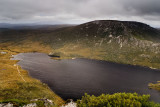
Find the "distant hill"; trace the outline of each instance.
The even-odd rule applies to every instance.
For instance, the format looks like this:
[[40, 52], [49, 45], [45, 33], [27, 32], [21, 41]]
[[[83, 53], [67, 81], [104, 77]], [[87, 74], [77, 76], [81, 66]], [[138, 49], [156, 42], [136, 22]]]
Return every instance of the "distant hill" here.
[[59, 28], [71, 26], [75, 26], [76, 25], [64, 24], [57, 25], [47, 24], [33, 24], [35, 23], [31, 24], [12, 24], [4, 23], [0, 23], [0, 29], [10, 29], [19, 30], [17, 29], [21, 30], [25, 30], [29, 29], [27, 30], [31, 29], [29, 30], [33, 29], [31, 30], [38, 29], [53, 30]]
[[129, 64], [133, 64], [147, 66], [154, 68], [160, 68], [160, 32], [159, 30], [148, 25], [143, 23], [137, 22], [124, 21], [108, 20], [98, 20], [94, 21], [75, 26], [50, 26], [36, 27], [32, 29], [13, 29], [8, 31], [4, 31], [0, 33], [0, 40], [1, 46], [7, 47], [7, 43], [11, 45], [12, 42], [12, 47], [8, 45], [8, 48], [17, 47], [23, 47], [23, 49], [32, 48], [32, 43], [39, 43], [44, 46], [51, 46], [50, 54], [58, 55], [62, 58], [82, 57], [86, 58], [104, 60], [121, 63]]
[[[0, 28], [6, 28], [10, 29], [23, 26], [29, 26], [26, 24], [14, 24], [4, 23], [0, 23]], [[28, 25], [31, 26], [33, 25]]]
[[10, 24], [4, 23], [0, 23], [0, 28], [7, 28], [12, 25]]

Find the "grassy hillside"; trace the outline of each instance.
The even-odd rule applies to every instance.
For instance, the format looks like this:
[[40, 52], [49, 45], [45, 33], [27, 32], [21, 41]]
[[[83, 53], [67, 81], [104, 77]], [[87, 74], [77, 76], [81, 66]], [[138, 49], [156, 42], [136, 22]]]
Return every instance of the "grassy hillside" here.
[[[103, 21], [95, 21], [75, 26], [56, 28], [54, 26], [54, 29], [49, 27], [45, 28], [28, 29], [0, 29], [0, 52], [3, 51], [7, 52], [7, 54], [0, 54], [0, 78], [0, 95], [0, 101], [7, 99], [26, 99], [26, 97], [28, 102], [32, 99], [45, 97], [50, 99], [54, 101], [55, 105], [60, 105], [64, 101], [51, 91], [48, 87], [37, 80], [33, 79], [28, 76], [27, 72], [18, 67], [22, 73], [20, 77], [17, 71], [17, 66], [13, 66], [17, 61], [8, 60], [12, 54], [17, 54], [23, 52], [38, 52], [49, 53], [53, 55], [60, 56], [60, 58], [67, 58], [80, 57], [94, 59], [110, 61], [120, 63], [136, 65], [146, 66], [160, 69], [160, 31], [149, 26], [145, 24], [137, 22], [115, 21], [111, 20], [107, 21], [101, 20]], [[158, 84], [156, 86], [154, 85], [155, 88]]]
[[[19, 61], [14, 60], [10, 60], [11, 56], [18, 53], [14, 52], [12, 52], [8, 50], [3, 50], [5, 49], [1, 50], [0, 51], [0, 89], [0, 103], [3, 102], [10, 102], [15, 103], [15, 107], [17, 103], [18, 104], [17, 107], [20, 103], [20, 105], [36, 102], [30, 100], [37, 99], [42, 99], [44, 98], [49, 99], [53, 101], [54, 106], [58, 106], [62, 104], [63, 104], [64, 101], [62, 99], [49, 89], [47, 85], [42, 83], [38, 80], [29, 77], [28, 72], [20, 68], [22, 67], [19, 66], [15, 64]], [[37, 101], [36, 103], [38, 103]]]
[[154, 68], [160, 68], [160, 31], [149, 26], [145, 24], [137, 22], [117, 21], [113, 21], [111, 20], [107, 21], [101, 20], [103, 21], [95, 21], [83, 24], [77, 26], [67, 27], [51, 30], [52, 29], [45, 30], [47, 29], [21, 30], [5, 30], [0, 33], [0, 47], [7, 48], [11, 50], [15, 50], [20, 52], [24, 52], [41, 50], [43, 53], [43, 47], [48, 47], [48, 52], [52, 54], [60, 55], [62, 59], [63, 58], [81, 57], [95, 59], [110, 61], [114, 62], [121, 63], [136, 65], [146, 66]]

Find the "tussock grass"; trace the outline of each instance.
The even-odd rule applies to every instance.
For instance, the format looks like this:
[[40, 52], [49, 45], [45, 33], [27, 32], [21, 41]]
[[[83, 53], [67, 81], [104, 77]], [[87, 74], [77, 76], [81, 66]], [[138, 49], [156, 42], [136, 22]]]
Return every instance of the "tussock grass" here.
[[[45, 98], [50, 99], [55, 103], [53, 104], [57, 105], [57, 106], [62, 104], [63, 102], [63, 100], [53, 92], [48, 87], [46, 84], [42, 83], [38, 80], [31, 78], [28, 74], [28, 72], [22, 69], [21, 68], [20, 66], [18, 67], [21, 74], [20, 76], [19, 73], [17, 70], [17, 66], [14, 65], [18, 62], [15, 60], [10, 60], [11, 56], [12, 55], [17, 54], [16, 52], [12, 52], [7, 50], [0, 50], [8, 53], [6, 54], [0, 54], [0, 102], [7, 102], [5, 101], [12, 102], [9, 100], [14, 99], [15, 104], [22, 103], [29, 103], [31, 99]], [[20, 77], [23, 76], [24, 80]], [[18, 51], [17, 49], [16, 51]]]
[[154, 84], [152, 83], [150, 83], [148, 84], [149, 88], [152, 88], [157, 90], [160, 91], [160, 81], [156, 81], [158, 82]]

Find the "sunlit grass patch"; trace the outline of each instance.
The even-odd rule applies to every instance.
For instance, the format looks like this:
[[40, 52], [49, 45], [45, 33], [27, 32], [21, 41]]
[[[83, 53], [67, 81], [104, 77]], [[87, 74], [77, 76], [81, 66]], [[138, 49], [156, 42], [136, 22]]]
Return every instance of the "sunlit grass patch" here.
[[156, 81], [158, 82], [154, 84], [152, 83], [150, 83], [148, 84], [149, 88], [152, 88], [157, 90], [160, 91], [160, 81]]
[[[12, 52], [6, 49], [7, 50], [2, 50], [8, 53], [1, 55], [0, 53], [0, 101], [3, 102], [11, 99], [15, 99], [14, 101], [16, 104], [27, 103], [31, 101], [33, 99], [44, 98], [51, 99], [55, 105], [61, 105], [63, 102], [63, 100], [53, 92], [51, 90], [46, 84], [42, 83], [38, 80], [31, 78], [28, 74], [28, 72], [22, 69], [21, 68], [20, 66], [16, 65], [17, 61], [15, 60], [10, 60], [11, 56], [17, 53], [13, 52]], [[27, 102], [22, 102], [19, 100], [24, 100]]]

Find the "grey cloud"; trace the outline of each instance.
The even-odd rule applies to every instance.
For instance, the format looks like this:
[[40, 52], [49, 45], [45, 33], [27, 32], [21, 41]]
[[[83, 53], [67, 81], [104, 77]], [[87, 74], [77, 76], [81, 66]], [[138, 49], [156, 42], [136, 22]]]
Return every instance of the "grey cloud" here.
[[133, 16], [135, 20], [136, 21], [140, 21], [137, 19], [141, 19], [141, 21], [146, 22], [150, 24], [149, 21], [153, 21], [153, 20], [158, 22], [160, 27], [160, 18], [159, 20], [160, 14], [160, 0], [57, 0], [7, 0], [0, 0], [0, 21], [21, 22], [28, 20], [29, 22], [40, 21], [46, 21], [44, 20], [53, 21], [61, 21], [65, 22], [65, 19], [70, 22], [72, 22], [68, 20], [77, 20], [80, 22], [81, 19], [87, 21], [97, 19], [114, 19], [129, 20], [133, 20]]
[[137, 1], [137, 0], [130, 1], [130, 2], [126, 0], [125, 7], [126, 8], [130, 8], [131, 10], [135, 10], [136, 14], [139, 15], [160, 15], [160, 0], [141, 0]]

